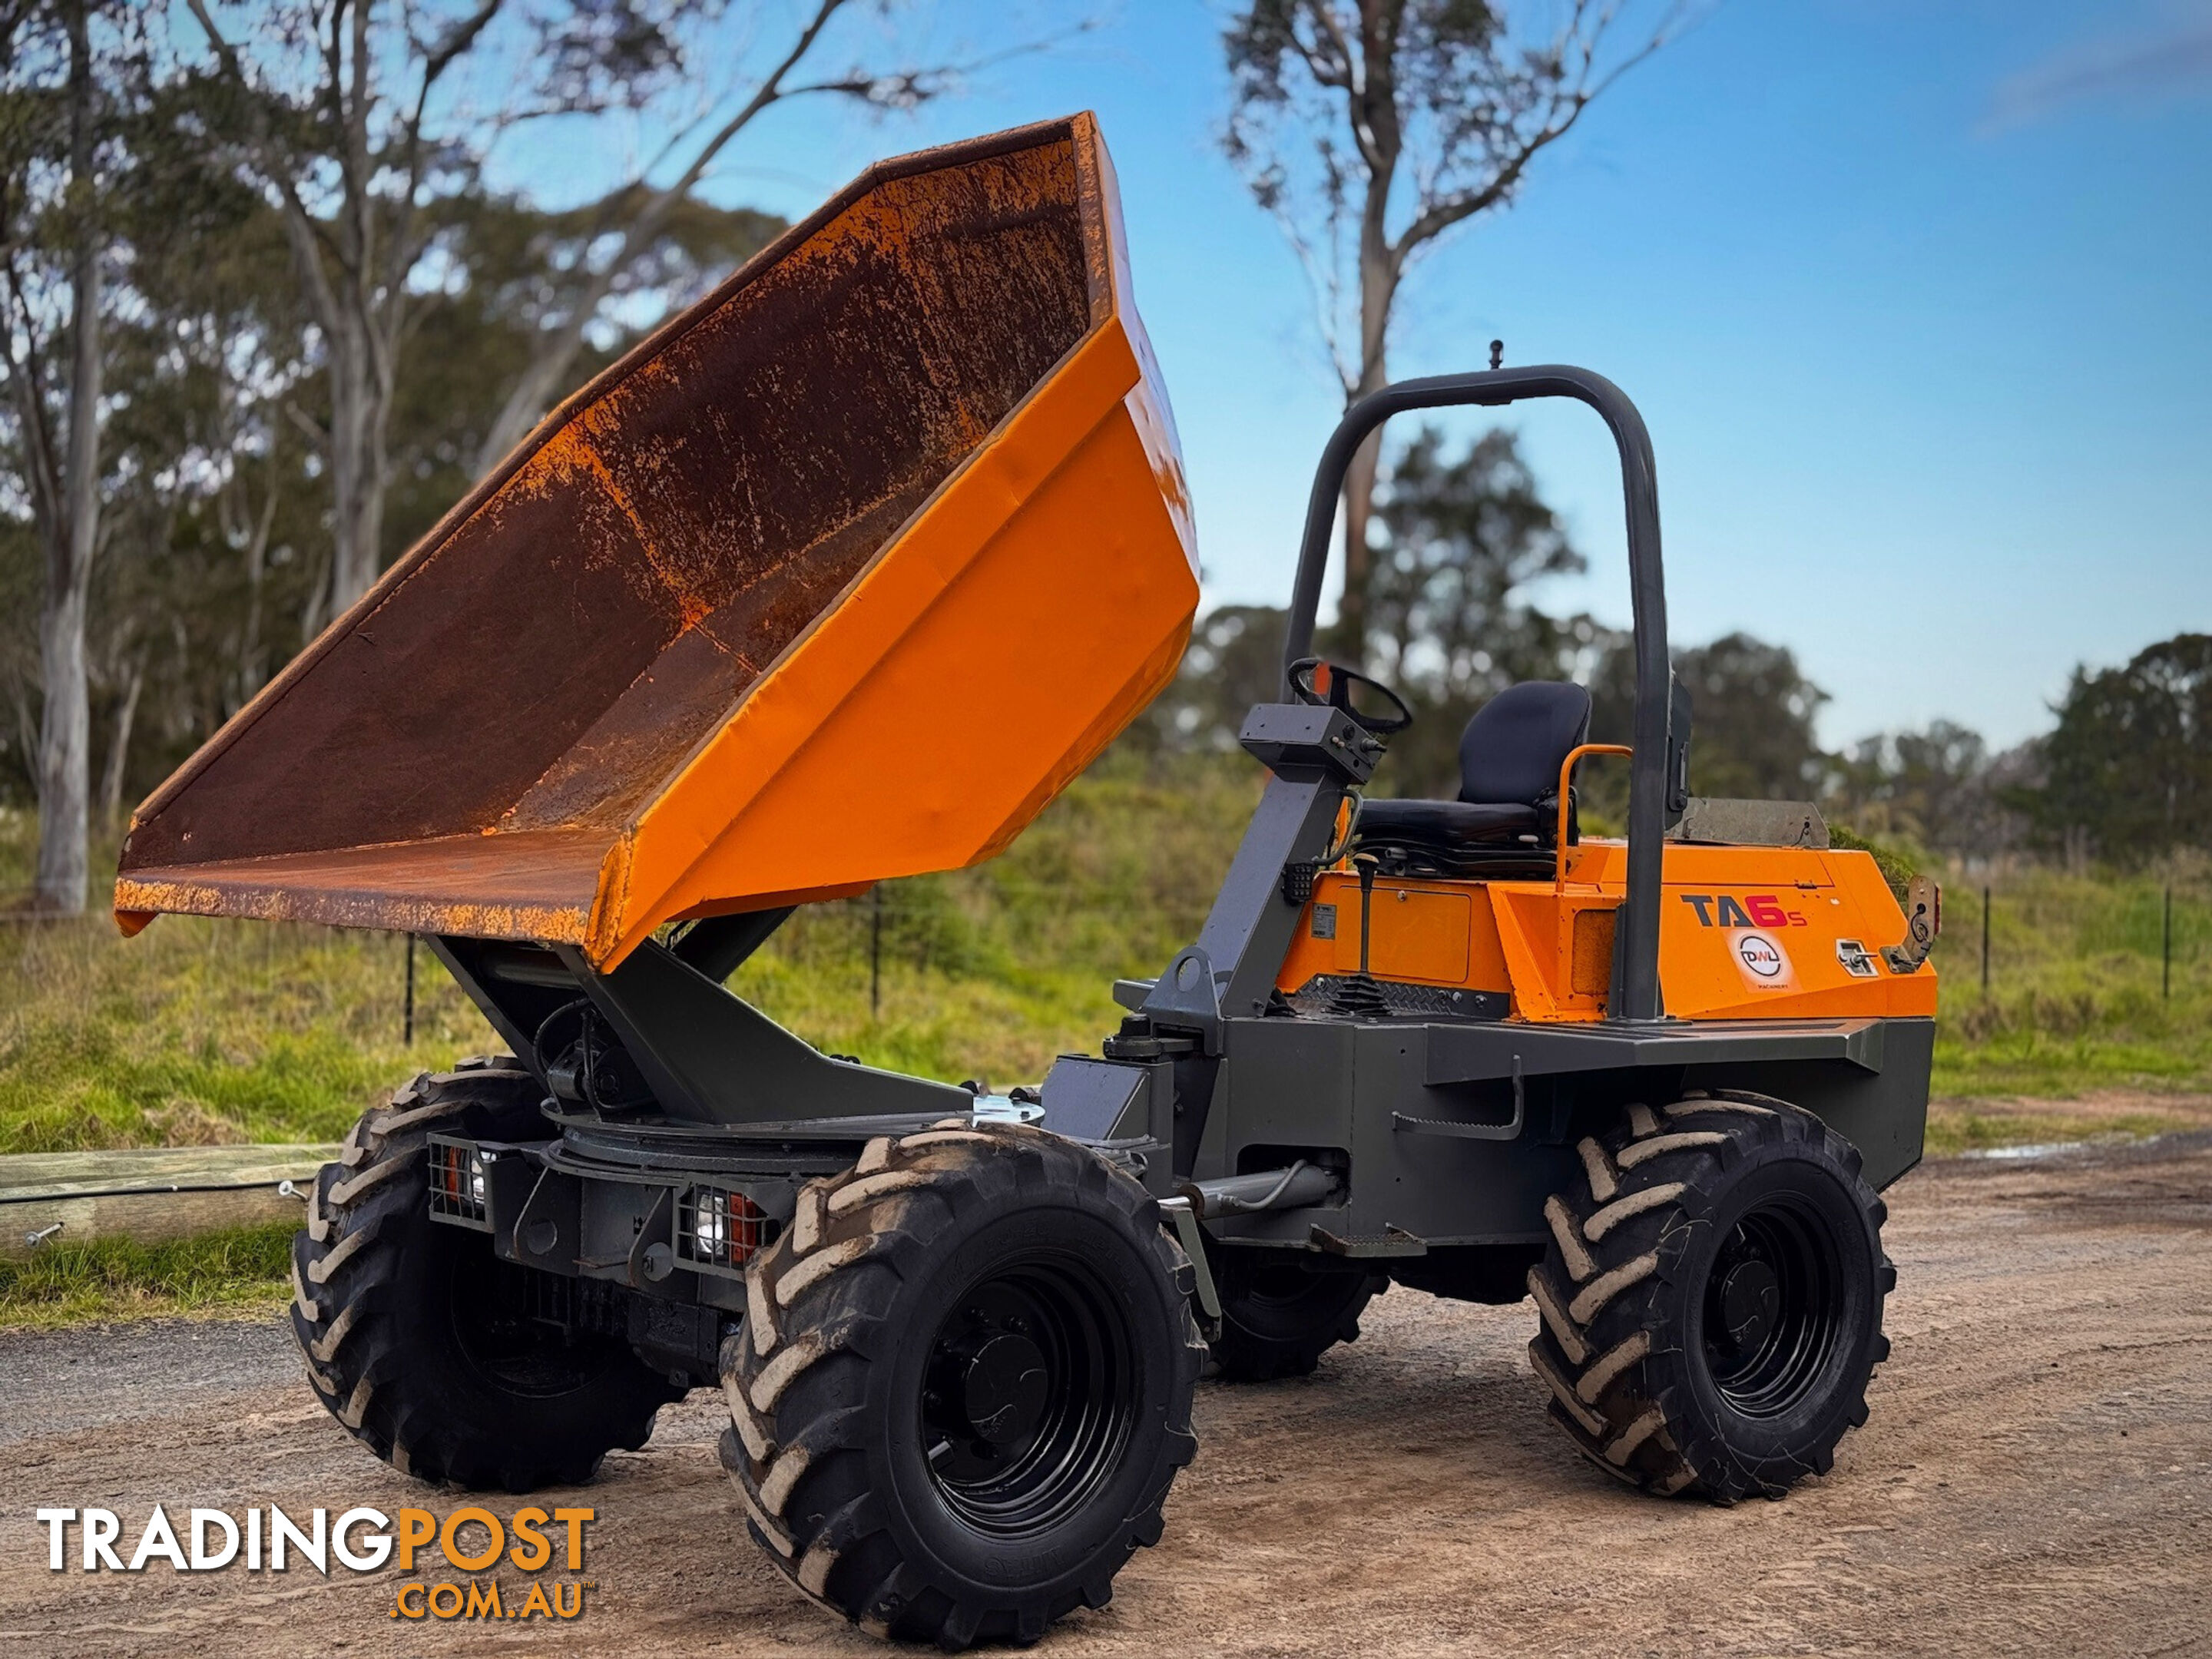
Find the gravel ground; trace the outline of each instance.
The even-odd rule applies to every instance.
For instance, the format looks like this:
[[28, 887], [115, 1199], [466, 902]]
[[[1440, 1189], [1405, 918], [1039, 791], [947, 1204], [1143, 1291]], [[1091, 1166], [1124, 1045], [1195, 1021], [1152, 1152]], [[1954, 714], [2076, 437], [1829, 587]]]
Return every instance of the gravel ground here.
[[[1363, 1340], [1297, 1382], [1200, 1390], [1200, 1458], [1176, 1486], [1163, 1542], [1129, 1564], [1106, 1611], [1074, 1615], [1046, 1639], [1053, 1656], [1349, 1654], [2212, 1653], [2212, 1135], [2191, 1133], [2139, 1146], [1930, 1164], [1891, 1192], [1894, 1356], [1875, 1380], [1869, 1425], [1847, 1438], [1833, 1474], [1778, 1502], [1727, 1509], [1640, 1497], [1581, 1463], [1547, 1420], [1524, 1356], [1530, 1310], [1453, 1305], [1400, 1289], [1374, 1304]], [[793, 1594], [744, 1540], [712, 1449], [720, 1402], [707, 1393], [664, 1413], [656, 1439], [567, 1501], [596, 1505], [587, 1611], [572, 1625], [402, 1622], [392, 1618], [393, 1574], [51, 1574], [34, 1507], [103, 1505], [124, 1515], [125, 1554], [152, 1505], [452, 1507], [461, 1501], [403, 1480], [334, 1428], [307, 1389], [285, 1330], [264, 1323], [169, 1322], [0, 1339], [0, 1652], [271, 1656], [313, 1653], [881, 1654]]]

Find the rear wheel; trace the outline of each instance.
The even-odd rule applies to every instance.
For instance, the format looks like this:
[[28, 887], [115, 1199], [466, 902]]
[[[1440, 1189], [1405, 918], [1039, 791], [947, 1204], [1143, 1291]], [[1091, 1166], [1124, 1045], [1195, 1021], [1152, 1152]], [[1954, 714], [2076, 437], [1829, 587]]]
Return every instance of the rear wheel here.
[[307, 1227], [295, 1237], [292, 1326], [324, 1406], [360, 1441], [404, 1473], [469, 1487], [521, 1491], [589, 1480], [607, 1449], [643, 1446], [658, 1408], [684, 1393], [611, 1338], [574, 1334], [531, 1316], [528, 1270], [496, 1260], [488, 1235], [432, 1221], [428, 1212], [428, 1136], [434, 1132], [488, 1139], [531, 1139], [542, 1129], [538, 1079], [520, 1068], [480, 1060], [447, 1074], [421, 1076], [354, 1126], [339, 1162], [324, 1167], [311, 1195]]
[[723, 1379], [733, 1419], [721, 1445], [755, 1536], [788, 1577], [827, 1608], [883, 1636], [933, 1640], [950, 1650], [979, 1640], [1030, 1641], [1075, 1606], [1104, 1606], [1115, 1575], [1133, 1550], [1161, 1536], [1161, 1507], [1176, 1472], [1195, 1452], [1189, 1414], [1202, 1346], [1188, 1309], [1194, 1270], [1158, 1224], [1156, 1203], [1134, 1181], [1071, 1142], [1012, 1126], [976, 1128], [958, 1119], [930, 1132], [871, 1142], [853, 1170], [805, 1188], [792, 1225], [749, 1268], [746, 1327], [723, 1344]]
[[1803, 1476], [1828, 1472], [1842, 1434], [1866, 1421], [1865, 1387], [1890, 1346], [1881, 1331], [1882, 1304], [1896, 1277], [1879, 1240], [1887, 1209], [1861, 1176], [1858, 1152], [1809, 1114], [1767, 1097], [1733, 1092], [1685, 1098], [1657, 1113], [1638, 1105], [1613, 1134], [1579, 1143], [1585, 1179], [1546, 1204], [1551, 1245], [1528, 1281], [1542, 1317], [1530, 1362], [1553, 1394], [1551, 1414], [1598, 1467], [1656, 1493], [1695, 1491], [1724, 1503], [1755, 1493], [1777, 1498]]
[[1223, 1376], [1232, 1381], [1261, 1382], [1311, 1374], [1323, 1352], [1338, 1344], [1358, 1340], [1360, 1315], [1374, 1296], [1388, 1287], [1388, 1279], [1360, 1272], [1316, 1271], [1297, 1262], [1273, 1260], [1282, 1252], [1228, 1246], [1211, 1253], [1223, 1310], [1218, 1334], [1210, 1346]]

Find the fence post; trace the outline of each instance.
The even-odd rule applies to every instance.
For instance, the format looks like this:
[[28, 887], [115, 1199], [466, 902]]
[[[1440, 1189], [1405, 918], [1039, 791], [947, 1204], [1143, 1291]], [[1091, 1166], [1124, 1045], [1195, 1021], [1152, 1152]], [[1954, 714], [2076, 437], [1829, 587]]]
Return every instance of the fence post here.
[[1990, 989], [1990, 914], [1991, 888], [1985, 884], [1983, 895], [1981, 942], [1981, 988], [1984, 999], [1987, 1000]]
[[403, 1016], [403, 1045], [411, 1048], [414, 1035], [416, 994], [416, 936], [410, 932], [405, 935], [404, 1012]]
[[2172, 889], [2168, 885], [2164, 891], [2162, 942], [2162, 998], [2171, 1000], [2171, 973], [2172, 946]]
[[882, 884], [877, 884], [872, 894], [871, 940], [871, 1020], [879, 1019], [880, 1002], [880, 961], [882, 921]]

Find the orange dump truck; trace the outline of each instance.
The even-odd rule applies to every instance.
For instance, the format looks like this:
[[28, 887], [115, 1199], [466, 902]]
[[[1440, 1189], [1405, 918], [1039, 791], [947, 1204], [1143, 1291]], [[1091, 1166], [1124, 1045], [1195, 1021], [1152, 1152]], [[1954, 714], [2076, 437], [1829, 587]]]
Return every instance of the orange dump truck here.
[[[719, 1385], [734, 1518], [805, 1594], [884, 1637], [1028, 1642], [1073, 1608], [1103, 1605], [1127, 1556], [1159, 1540], [1202, 1363], [1243, 1382], [1310, 1371], [1385, 1287], [1534, 1307], [1531, 1365], [1572, 1446], [1605, 1470], [1658, 1495], [1780, 1496], [1862, 1421], [1890, 1285], [1877, 1191], [1919, 1158], [1932, 1044], [1934, 889], [1894, 896], [1866, 854], [1833, 848], [1811, 807], [1692, 797], [1689, 707], [1668, 667], [1655, 463], [1641, 416], [1610, 381], [1569, 366], [1480, 371], [1389, 386], [1346, 413], [1313, 479], [1276, 700], [1254, 708], [1242, 734], [1267, 785], [1201, 933], [1150, 980], [1120, 981], [1121, 1029], [1004, 1097], [824, 1054], [731, 994], [724, 981], [798, 906], [1001, 850], [1176, 672], [1199, 595], [1189, 500], [1161, 380], [1133, 308], [1112, 168], [1087, 115], [881, 163], [574, 397], [137, 812], [114, 896], [126, 932], [167, 911], [398, 929], [425, 936], [507, 1048], [412, 1083], [363, 1118], [317, 1181], [295, 1249], [294, 1330], [327, 1409], [379, 1455], [424, 1479], [514, 1491], [589, 1480], [607, 1449], [642, 1444], [660, 1404]], [[1622, 458], [1638, 672], [1632, 744], [1589, 745], [1588, 693], [1567, 684], [1513, 686], [1469, 722], [1455, 799], [1393, 799], [1369, 787], [1409, 711], [1387, 687], [1310, 653], [1337, 497], [1357, 445], [1398, 411], [1572, 398], [1605, 420]], [[1596, 756], [1631, 770], [1626, 840], [1580, 835], [1573, 781]]]

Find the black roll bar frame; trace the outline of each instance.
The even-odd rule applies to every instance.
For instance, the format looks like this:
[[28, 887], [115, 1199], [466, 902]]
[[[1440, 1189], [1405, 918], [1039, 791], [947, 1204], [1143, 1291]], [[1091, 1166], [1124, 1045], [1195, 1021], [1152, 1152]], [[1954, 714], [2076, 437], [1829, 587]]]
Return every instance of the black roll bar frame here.
[[1597, 410], [1613, 433], [1621, 459], [1631, 581], [1636, 678], [1629, 819], [1627, 888], [1607, 1018], [1644, 1024], [1664, 1018], [1658, 971], [1662, 866], [1671, 772], [1677, 771], [1673, 676], [1668, 652], [1655, 459], [1647, 428], [1636, 406], [1613, 381], [1586, 369], [1564, 364], [1416, 378], [1388, 385], [1351, 406], [1323, 449], [1310, 499], [1284, 649], [1286, 700], [1289, 665], [1310, 655], [1339, 500], [1353, 453], [1370, 434], [1394, 415], [1419, 410], [1470, 405], [1501, 406], [1528, 398], [1559, 397], [1581, 401]]

